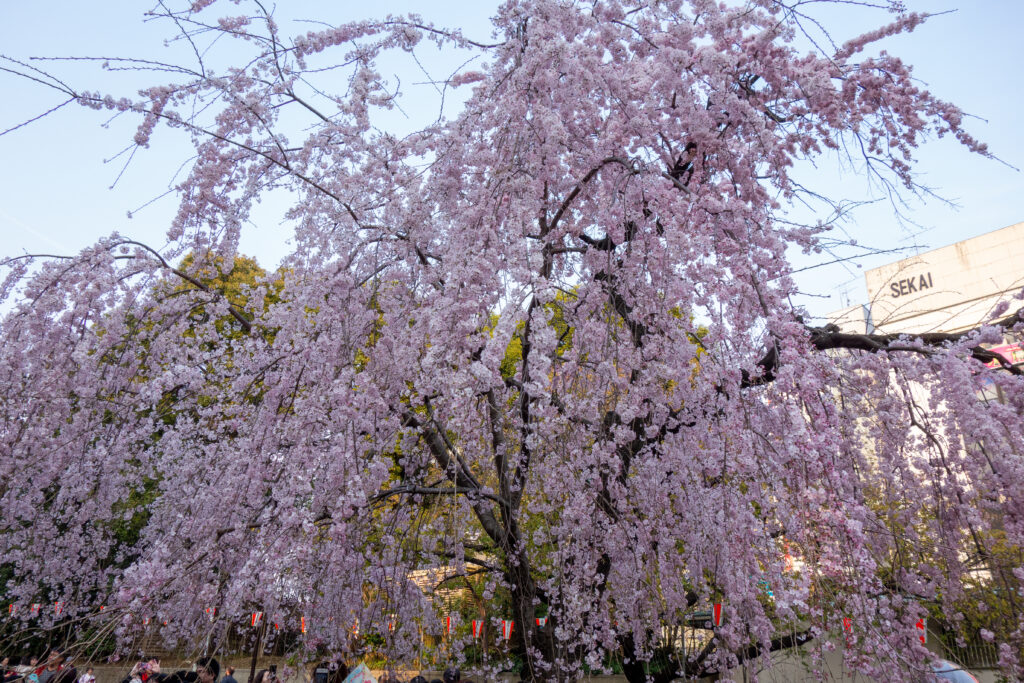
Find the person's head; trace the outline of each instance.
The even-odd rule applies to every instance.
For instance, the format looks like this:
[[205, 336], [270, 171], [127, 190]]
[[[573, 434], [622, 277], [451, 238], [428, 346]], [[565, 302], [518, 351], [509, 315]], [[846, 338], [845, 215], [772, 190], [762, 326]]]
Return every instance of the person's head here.
[[418, 675], [411, 679], [410, 683], [428, 683], [426, 679], [421, 675]]
[[65, 659], [63, 652], [55, 648], [49, 652], [46, 663], [48, 667], [57, 667], [61, 665]]
[[226, 674], [229, 676], [233, 676], [234, 672], [235, 672], [235, 668], [231, 666], [229, 666], [225, 668]]
[[93, 674], [93, 667], [89, 666], [88, 668], [87, 666], [86, 673], [89, 674]]
[[220, 671], [220, 666], [218, 661], [212, 657], [202, 657], [196, 661], [196, 671], [199, 683], [215, 683], [219, 677]]
[[456, 667], [449, 667], [444, 671], [443, 676], [443, 683], [458, 683], [461, 679], [460, 670]]
[[39, 658], [35, 656], [31, 656], [29, 660], [29, 665], [31, 666], [35, 666], [39, 663]]
[[197, 673], [193, 671], [179, 670], [169, 675], [165, 680], [166, 683], [198, 683], [198, 677]]

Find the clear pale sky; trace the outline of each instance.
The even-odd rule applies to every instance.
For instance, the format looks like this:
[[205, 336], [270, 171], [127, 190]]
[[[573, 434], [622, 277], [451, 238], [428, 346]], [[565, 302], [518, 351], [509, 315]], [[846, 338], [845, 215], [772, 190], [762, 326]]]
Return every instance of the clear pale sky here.
[[[908, 9], [933, 13], [954, 11], [934, 17], [914, 33], [887, 40], [884, 48], [915, 65], [915, 74], [934, 93], [978, 117], [967, 125], [1005, 164], [970, 155], [946, 139], [927, 146], [920, 153], [921, 181], [960, 206], [954, 209], [938, 201], [912, 202], [905, 210], [921, 228], [899, 225], [885, 201], [860, 209], [844, 229], [861, 243], [882, 249], [911, 248], [903, 254], [875, 255], [853, 262], [807, 270], [798, 276], [802, 291], [815, 295], [799, 301], [817, 315], [866, 298], [861, 267], [872, 267], [910, 255], [914, 248], [938, 247], [1024, 220], [1024, 173], [1024, 142], [1020, 67], [1024, 62], [1024, 1], [1015, 0], [907, 0]], [[183, 150], [161, 148], [159, 135], [152, 150], [142, 150], [112, 190], [124, 160], [103, 163], [128, 145], [136, 122], [123, 119], [101, 128], [110, 115], [70, 105], [48, 117], [0, 137], [0, 256], [31, 252], [70, 254], [115, 230], [159, 247], [175, 203], [171, 196], [137, 209], [168, 189]], [[143, 56], [170, 60], [184, 46], [163, 44], [171, 29], [161, 22], [141, 22], [149, 2], [0, 1], [0, 53], [21, 59], [31, 56]], [[294, 16], [334, 23], [379, 14], [417, 12], [441, 25], [462, 26], [468, 36], [486, 41], [490, 31], [487, 21], [497, 2], [401, 2], [357, 3], [345, 1], [281, 0], [277, 12], [284, 34], [302, 34], [310, 27], [292, 22]], [[62, 101], [56, 93], [0, 72], [0, 131], [43, 112]], [[66, 76], [72, 87], [131, 95], [143, 81], [100, 72], [97, 63], [56, 62], [37, 65]], [[272, 269], [285, 247], [286, 230], [272, 223], [258, 225], [242, 243], [242, 250]], [[854, 169], [832, 172], [826, 159], [818, 178], [823, 189], [852, 200], [872, 196], [866, 180]], [[887, 18], [881, 12], [862, 24], [847, 9], [824, 12], [838, 42]], [[426, 48], [420, 60], [432, 77], [444, 79], [452, 65]], [[399, 75], [410, 90], [412, 83], [427, 80], [422, 72]], [[797, 268], [831, 259], [820, 255], [813, 260], [797, 257]], [[406, 111], [412, 122], [419, 116], [437, 116], [433, 112]], [[238, 9], [226, 2], [224, 13]]]

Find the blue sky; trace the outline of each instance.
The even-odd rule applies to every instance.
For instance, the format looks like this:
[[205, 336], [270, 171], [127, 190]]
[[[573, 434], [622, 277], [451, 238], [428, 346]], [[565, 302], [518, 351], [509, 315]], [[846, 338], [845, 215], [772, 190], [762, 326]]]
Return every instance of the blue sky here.
[[[907, 0], [909, 9], [939, 14], [914, 33], [886, 41], [885, 48], [915, 65], [915, 73], [934, 93], [977, 117], [968, 124], [971, 131], [986, 142], [1003, 163], [972, 156], [946, 139], [926, 146], [920, 153], [920, 180], [959, 205], [956, 209], [936, 200], [911, 203], [906, 211], [920, 227], [902, 226], [892, 218], [892, 209], [884, 200], [860, 210], [843, 228], [860, 242], [881, 249], [938, 247], [1024, 220], [1024, 174], [1014, 168], [1024, 168], [1024, 133], [1021, 126], [1020, 64], [1024, 63], [1020, 26], [1024, 26], [1024, 2], [1013, 0], [952, 0]], [[166, 190], [183, 150], [159, 145], [136, 156], [127, 172], [111, 190], [122, 163], [106, 162], [129, 143], [135, 123], [124, 118], [102, 128], [109, 115], [72, 105], [0, 138], [0, 254], [72, 253], [115, 230], [159, 247], [175, 202], [169, 196], [137, 209]], [[141, 19], [150, 3], [126, 2], [87, 3], [74, 0], [21, 2], [0, 0], [0, 52], [10, 56], [147, 56], [172, 59], [184, 45], [163, 43], [168, 27]], [[363, 3], [294, 0], [278, 3], [283, 32], [294, 35], [308, 29], [287, 17], [310, 17], [333, 23], [378, 13], [418, 12], [439, 24], [463, 26], [468, 35], [486, 40], [496, 2], [397, 2]], [[810, 296], [800, 301], [816, 315], [865, 299], [862, 270], [895, 260], [901, 255], [888, 254], [802, 272], [798, 282]], [[53, 92], [0, 74], [0, 131], [48, 109], [60, 101]], [[45, 67], [68, 76], [73, 86], [92, 90], [107, 89], [131, 95], [141, 82], [136, 74], [124, 74], [119, 82], [98, 71], [96, 63], [54, 62]], [[243, 239], [242, 249], [272, 268], [285, 246], [286, 230], [270, 219]], [[823, 189], [853, 199], [871, 198], [871, 189], [855, 168], [833, 173], [825, 162], [818, 177]], [[879, 14], [863, 25], [848, 8], [823, 13], [839, 40], [886, 17]], [[427, 52], [422, 64], [435, 78], [447, 76], [451, 61]], [[403, 75], [403, 84], [426, 80], [421, 71]], [[826, 260], [829, 256], [795, 260], [801, 268]], [[412, 119], [426, 113], [408, 112]]]

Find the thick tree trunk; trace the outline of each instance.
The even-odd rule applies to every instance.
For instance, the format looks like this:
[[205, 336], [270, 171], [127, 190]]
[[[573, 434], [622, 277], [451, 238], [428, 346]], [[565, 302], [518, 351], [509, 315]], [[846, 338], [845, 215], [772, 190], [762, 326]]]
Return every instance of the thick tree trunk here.
[[[619, 639], [622, 648], [623, 658], [623, 674], [629, 683], [645, 683], [649, 680], [653, 683], [668, 683], [679, 676], [673, 666], [651, 666], [638, 659], [634, 640], [632, 635], [625, 635]], [[653, 667], [654, 671], [648, 671]]]

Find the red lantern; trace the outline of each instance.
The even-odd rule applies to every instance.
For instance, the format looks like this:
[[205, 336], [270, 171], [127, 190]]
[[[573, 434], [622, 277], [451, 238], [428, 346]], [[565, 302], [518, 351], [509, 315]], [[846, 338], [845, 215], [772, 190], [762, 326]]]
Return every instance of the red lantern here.
[[514, 620], [502, 620], [502, 635], [505, 640], [509, 640], [514, 626]]

